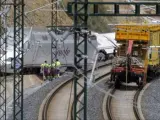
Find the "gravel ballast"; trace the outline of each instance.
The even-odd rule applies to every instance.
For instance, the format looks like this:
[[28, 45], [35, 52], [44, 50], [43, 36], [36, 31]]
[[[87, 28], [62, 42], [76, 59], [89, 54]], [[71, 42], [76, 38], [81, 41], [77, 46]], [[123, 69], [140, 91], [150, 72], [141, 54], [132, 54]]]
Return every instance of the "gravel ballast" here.
[[141, 103], [142, 111], [143, 115], [146, 120], [160, 120], [160, 113], [159, 115], [160, 111], [160, 79], [156, 79], [158, 80], [154, 80], [149, 87], [145, 90], [143, 95], [142, 98]]
[[[64, 75], [64, 76], [58, 79], [56, 79], [52, 81], [47, 81], [43, 84], [42, 85], [42, 86], [37, 89], [39, 90], [36, 90], [29, 95], [28, 94], [24, 95], [24, 111], [23, 120], [36, 120], [38, 119], [39, 109], [43, 100], [44, 100], [47, 94], [54, 88], [61, 83], [71, 78], [72, 75]], [[8, 120], [13, 120], [13, 116], [11, 115]]]
[[[109, 89], [109, 84], [105, 82], [108, 81], [109, 77], [105, 77], [103, 81], [99, 83], [95, 86], [91, 88], [90, 87], [87, 93], [88, 97], [87, 95], [87, 120], [104, 120], [102, 108], [104, 98], [105, 94]], [[83, 120], [83, 115], [81, 112], [80, 116], [82, 120]]]

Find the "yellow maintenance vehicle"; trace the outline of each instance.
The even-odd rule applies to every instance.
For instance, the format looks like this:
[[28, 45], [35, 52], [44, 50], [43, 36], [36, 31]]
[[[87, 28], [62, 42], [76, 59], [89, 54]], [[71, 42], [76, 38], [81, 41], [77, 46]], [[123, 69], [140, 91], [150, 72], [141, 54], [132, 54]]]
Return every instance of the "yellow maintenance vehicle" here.
[[159, 76], [160, 74], [160, 25], [154, 24], [129, 24], [131, 25], [122, 24], [120, 25], [116, 25], [116, 34], [115, 38], [120, 45], [117, 49], [117, 53], [114, 62], [113, 67], [111, 71], [111, 81], [115, 81], [115, 88], [119, 88], [122, 82], [130, 83], [131, 82], [136, 82], [138, 86], [144, 86], [148, 80], [155, 78], [155, 76]]

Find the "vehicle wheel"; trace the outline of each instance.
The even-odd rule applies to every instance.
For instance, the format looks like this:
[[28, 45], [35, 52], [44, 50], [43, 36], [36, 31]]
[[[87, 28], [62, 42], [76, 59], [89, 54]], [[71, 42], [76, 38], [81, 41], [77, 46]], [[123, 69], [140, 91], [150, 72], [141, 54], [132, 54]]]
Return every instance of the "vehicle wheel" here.
[[108, 56], [109, 57], [107, 53], [103, 50], [102, 50], [99, 52], [98, 61], [104, 61], [108, 60]]
[[120, 89], [120, 81], [121, 80], [117, 79], [115, 81], [115, 89]]
[[160, 75], [160, 70], [158, 68], [156, 71], [156, 77], [159, 77]]
[[100, 53], [99, 52], [98, 61], [98, 62], [102, 61], [102, 58]]
[[117, 75], [113, 74], [111, 76], [111, 80], [114, 81], [115, 81], [116, 76], [115, 78], [115, 76]]
[[142, 77], [139, 77], [137, 84], [139, 88], [142, 88], [143, 86], [143, 81]]
[[136, 83], [139, 87], [139, 85], [141, 81], [141, 77], [137, 77], [136, 79], [137, 79]]
[[140, 83], [138, 87], [139, 88], [143, 88], [143, 83]]

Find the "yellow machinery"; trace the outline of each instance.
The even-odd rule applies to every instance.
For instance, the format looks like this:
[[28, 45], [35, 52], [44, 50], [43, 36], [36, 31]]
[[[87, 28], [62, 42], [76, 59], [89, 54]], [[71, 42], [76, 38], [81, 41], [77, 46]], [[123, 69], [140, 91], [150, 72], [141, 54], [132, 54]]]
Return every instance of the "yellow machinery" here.
[[149, 63], [147, 64], [152, 65], [159, 65], [160, 61], [159, 60], [160, 37], [160, 25], [151, 24], [149, 25], [116, 25], [116, 39], [118, 43], [121, 43], [128, 40], [132, 40], [142, 45], [143, 45], [147, 44], [146, 48], [148, 53]]
[[[115, 38], [119, 44], [121, 44], [119, 48], [118, 47], [117, 55], [120, 56], [126, 57], [126, 61], [130, 60], [130, 62], [126, 62], [127, 64], [123, 66], [122, 63], [117, 65], [115, 69], [114, 67], [112, 70], [113, 75], [111, 76], [113, 77], [115, 81], [119, 78], [123, 79], [122, 76], [126, 75], [121, 71], [123, 71], [123, 68], [125, 72], [127, 71], [129, 75], [131, 77], [126, 77], [127, 75], [124, 77], [127, 78], [127, 82], [137, 82], [138, 86], [140, 84], [140, 81], [130, 80], [130, 79], [135, 77], [137, 79], [143, 79], [141, 82], [144, 86], [145, 85], [147, 78], [147, 76], [151, 75], [155, 76], [155, 74], [158, 75], [160, 74], [160, 71], [158, 66], [160, 65], [160, 40], [160, 25], [154, 24], [142, 24], [140, 25], [136, 24], [128, 25], [122, 24], [124, 25], [116, 25], [116, 36]], [[129, 47], [129, 41], [133, 41], [132, 49], [130, 48]], [[129, 56], [127, 53], [127, 48], [131, 50], [131, 54]], [[127, 70], [128, 68], [128, 72]]]

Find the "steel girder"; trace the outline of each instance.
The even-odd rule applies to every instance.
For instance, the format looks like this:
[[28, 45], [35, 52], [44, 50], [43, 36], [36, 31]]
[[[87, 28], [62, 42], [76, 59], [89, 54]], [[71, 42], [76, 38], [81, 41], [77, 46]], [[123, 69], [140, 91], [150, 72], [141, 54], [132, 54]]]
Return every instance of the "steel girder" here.
[[[88, 2], [88, 8], [90, 8], [90, 12], [86, 15], [89, 16], [160, 16], [160, 6], [159, 2], [152, 1], [148, 2], [150, 1], [146, 2]], [[85, 3], [82, 1], [78, 1], [80, 2], [75, 3], [77, 2], [69, 2], [68, 5], [68, 14], [72, 16], [78, 15], [79, 16], [85, 16], [85, 13], [80, 12], [76, 14], [74, 12], [74, 5], [76, 4], [78, 7], [83, 5]], [[149, 5], [155, 6], [155, 12], [153, 13], [145, 13], [145, 15], [142, 11], [141, 13], [141, 8], [142, 10], [144, 5], [148, 6]], [[128, 12], [128, 9], [127, 11], [126, 9], [127, 13], [123, 13], [121, 10], [121, 6], [126, 6], [128, 5], [132, 6], [133, 10], [131, 8], [132, 13]], [[107, 10], [105, 11], [101, 11], [100, 8], [105, 5], [107, 5], [113, 8], [113, 12], [112, 10], [110, 14]]]
[[16, 120], [22, 120], [23, 118], [23, 51], [24, 45], [23, 47], [24, 33], [24, 0], [14, 0], [14, 89], [13, 110], [13, 119]]
[[5, 62], [6, 56], [6, 52], [7, 42], [6, 38], [7, 36], [7, 32], [6, 23], [7, 13], [4, 12], [6, 8], [6, 6], [1, 4], [5, 4], [6, 4], [7, 0], [1, 0], [0, 3], [1, 5], [0, 6], [1, 15], [0, 18], [0, 120], [6, 120], [6, 73], [5, 75], [6, 71], [6, 60]]
[[[57, 28], [56, 25], [57, 27], [58, 21], [58, 15], [57, 11], [58, 7], [58, 2], [57, 4], [58, 0], [52, 0], [51, 3], [52, 1], [52, 5], [51, 20], [51, 27], [52, 25], [51, 30], [52, 31], [56, 33]], [[57, 58], [57, 40], [54, 39], [52, 35], [51, 37], [51, 65]], [[53, 27], [54, 25], [55, 27]]]
[[[75, 4], [74, 5], [74, 12], [75, 16], [74, 17], [74, 56], [74, 64], [77, 68], [81, 69], [84, 75], [85, 76], [87, 76], [87, 59], [88, 58], [82, 57], [87, 55], [87, 32], [81, 32], [82, 28], [84, 31], [87, 30], [87, 25], [88, 15], [87, 17], [88, 9], [88, 0], [74, 0]], [[80, 75], [76, 69], [74, 72], [75, 77], [74, 78], [74, 120], [80, 119], [79, 115], [83, 114], [84, 116], [84, 118], [82, 119], [86, 120], [87, 118], [87, 78], [85, 77], [83, 83], [80, 83]], [[82, 89], [81, 93], [84, 97], [82, 103], [78, 95], [78, 90], [77, 92], [78, 87], [81, 87]], [[78, 7], [76, 3], [78, 3], [79, 2], [83, 2], [83, 4], [80, 4], [82, 5]], [[86, 15], [84, 16], [79, 16], [78, 13], [82, 13]], [[80, 108], [77, 107], [77, 104], [80, 104]], [[80, 64], [81, 62], [83, 65], [84, 66], [79, 66]], [[79, 37], [80, 36], [82, 37]], [[81, 38], [83, 39], [80, 39]]]
[[[56, 15], [58, 15], [57, 11], [58, 7], [58, 2], [57, 4], [58, 0], [51, 0], [52, 4], [52, 8], [51, 17], [51, 25], [53, 26], [57, 26], [58, 22], [57, 24], [58, 20], [58, 16]], [[55, 27], [51, 28], [54, 30], [57, 28]]]

